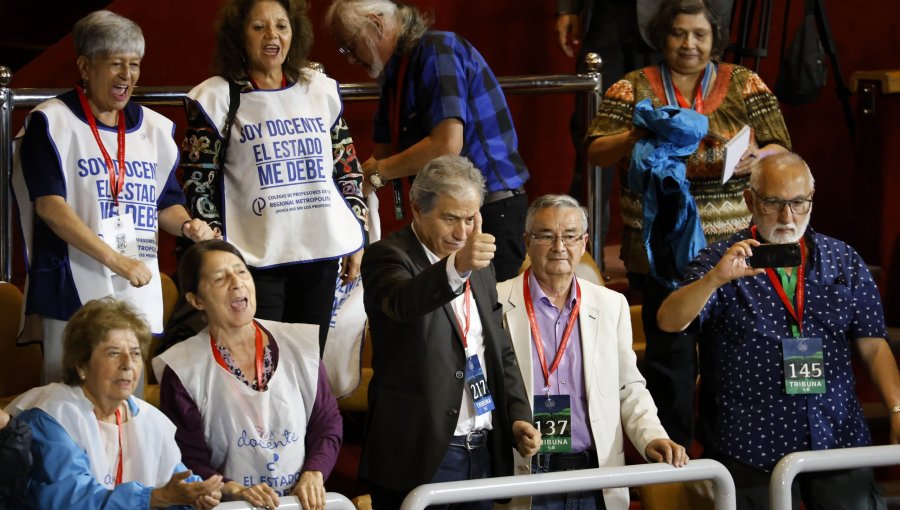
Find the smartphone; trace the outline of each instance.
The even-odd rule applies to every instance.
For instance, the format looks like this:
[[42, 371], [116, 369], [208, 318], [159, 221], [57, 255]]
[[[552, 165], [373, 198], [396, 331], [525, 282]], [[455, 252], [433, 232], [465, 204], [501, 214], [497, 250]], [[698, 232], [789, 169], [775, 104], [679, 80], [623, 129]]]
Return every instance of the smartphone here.
[[752, 248], [753, 252], [752, 256], [747, 258], [748, 265], [754, 268], [766, 268], [770, 267], [774, 268], [793, 267], [801, 266], [802, 260], [800, 243], [773, 244], [762, 244]]

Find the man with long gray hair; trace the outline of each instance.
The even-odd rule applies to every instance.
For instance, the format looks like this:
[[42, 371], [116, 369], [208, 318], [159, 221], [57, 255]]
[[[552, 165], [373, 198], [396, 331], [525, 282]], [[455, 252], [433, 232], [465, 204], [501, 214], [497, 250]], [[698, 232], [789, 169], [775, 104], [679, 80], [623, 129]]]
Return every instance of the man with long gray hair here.
[[516, 276], [524, 257], [524, 246], [521, 239], [527, 202], [523, 185], [530, 175], [517, 149], [517, 138], [505, 97], [493, 73], [480, 53], [467, 41], [453, 32], [429, 31], [430, 21], [414, 7], [387, 0], [334, 0], [326, 13], [326, 23], [349, 61], [365, 68], [371, 77], [378, 79], [382, 86], [378, 111], [375, 118], [375, 155], [363, 164], [366, 194], [391, 180], [417, 174], [427, 162], [441, 155], [463, 155], [470, 159], [485, 177], [487, 191], [481, 211], [484, 231], [494, 234], [498, 248], [494, 260], [498, 281]]
[[[469, 160], [458, 156], [444, 156], [426, 164], [409, 190], [414, 218], [410, 226], [367, 248], [361, 265], [365, 304], [372, 338], [374, 374], [368, 389], [369, 408], [359, 474], [362, 480], [371, 483], [373, 506], [379, 510], [398, 509], [407, 493], [419, 484], [511, 475], [513, 446], [524, 456], [533, 455], [540, 445], [540, 435], [531, 423], [531, 411], [509, 338], [502, 330], [491, 261], [496, 251], [493, 235], [482, 232], [479, 209], [484, 195], [484, 178]], [[490, 500], [454, 506], [484, 510], [491, 508]]]

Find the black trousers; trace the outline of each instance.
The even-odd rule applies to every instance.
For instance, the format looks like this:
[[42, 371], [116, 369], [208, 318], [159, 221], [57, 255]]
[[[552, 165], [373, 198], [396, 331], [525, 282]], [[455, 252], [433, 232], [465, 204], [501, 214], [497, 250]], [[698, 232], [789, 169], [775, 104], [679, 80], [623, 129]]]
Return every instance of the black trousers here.
[[[483, 479], [491, 477], [490, 456], [486, 445], [470, 450], [464, 447], [451, 445], [447, 451], [430, 483]], [[370, 485], [373, 510], [398, 510], [408, 493], [394, 490], [372, 484]], [[490, 510], [493, 506], [491, 500], [438, 505], [431, 505], [427, 508], [434, 510]]]
[[647, 386], [658, 408], [658, 415], [663, 426], [672, 440], [687, 448], [691, 446], [694, 415], [694, 398], [698, 366], [697, 362], [696, 335], [689, 332], [677, 333], [668, 333], [659, 329], [656, 319], [657, 312], [662, 302], [672, 291], [647, 275], [628, 273], [629, 281], [632, 289], [640, 291], [642, 295], [642, 318], [646, 339], [645, 366], [643, 373], [647, 381]]
[[486, 233], [492, 234], [495, 238], [496, 250], [493, 262], [496, 273], [496, 280], [499, 282], [516, 277], [525, 258], [525, 249], [524, 244], [525, 218], [528, 206], [528, 200], [526, 194], [520, 194], [508, 198], [485, 204], [481, 207], [481, 212], [483, 221], [482, 230]]
[[[883, 489], [875, 482], [872, 468], [800, 473], [791, 486], [792, 497], [792, 510], [799, 510], [801, 498], [807, 510], [882, 510], [886, 508], [883, 498]], [[750, 466], [729, 457], [719, 456], [718, 460], [728, 469], [735, 481], [737, 496], [737, 510], [769, 510], [769, 493], [770, 473]]]
[[320, 357], [323, 350], [330, 326], [337, 278], [338, 259], [295, 264], [263, 269], [250, 268], [256, 288], [257, 318], [288, 323], [299, 323], [319, 325]]

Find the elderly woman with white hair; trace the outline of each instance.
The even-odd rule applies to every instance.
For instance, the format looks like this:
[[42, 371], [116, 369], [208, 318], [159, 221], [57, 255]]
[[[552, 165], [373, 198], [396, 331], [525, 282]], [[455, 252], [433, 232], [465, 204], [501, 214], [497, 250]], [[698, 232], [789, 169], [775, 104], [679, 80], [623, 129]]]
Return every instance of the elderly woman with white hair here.
[[45, 383], [61, 379], [61, 337], [68, 318], [88, 300], [109, 296], [129, 301], [147, 316], [153, 333], [162, 333], [162, 297], [157, 259], [157, 229], [196, 241], [215, 237], [214, 231], [202, 220], [191, 219], [183, 204], [185, 200], [173, 173], [178, 161], [178, 149], [172, 138], [174, 126], [170, 119], [129, 101], [139, 78], [145, 44], [141, 30], [134, 22], [109, 11], [95, 11], [77, 22], [72, 30], [81, 80], [75, 88], [37, 106], [27, 117], [23, 135], [17, 139], [14, 151], [14, 189], [19, 207], [29, 267], [25, 315], [41, 317]]
[[203, 482], [182, 464], [180, 451], [174, 439], [176, 428], [159, 410], [132, 395], [142, 374], [143, 360], [149, 349], [151, 334], [141, 314], [127, 302], [106, 298], [87, 302], [68, 322], [64, 337], [63, 381], [32, 389], [17, 398], [6, 410], [30, 427], [33, 435], [30, 451], [34, 461], [22, 497], [27, 508], [52, 509], [71, 507], [83, 510], [125, 510], [192, 506], [201, 510], [218, 506], [223, 486], [222, 476], [213, 475]]

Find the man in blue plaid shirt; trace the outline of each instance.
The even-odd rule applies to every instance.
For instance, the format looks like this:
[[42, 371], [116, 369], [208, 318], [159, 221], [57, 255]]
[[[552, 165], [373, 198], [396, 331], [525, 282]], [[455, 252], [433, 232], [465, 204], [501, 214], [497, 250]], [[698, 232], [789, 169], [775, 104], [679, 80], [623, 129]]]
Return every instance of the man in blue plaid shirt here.
[[340, 45], [340, 50], [351, 62], [365, 67], [370, 76], [382, 84], [378, 111], [375, 118], [375, 155], [363, 164], [366, 194], [394, 179], [415, 175], [427, 162], [441, 155], [456, 154], [468, 157], [485, 176], [487, 191], [482, 209], [483, 231], [494, 235], [497, 248], [494, 264], [498, 281], [515, 277], [524, 258], [523, 232], [527, 201], [523, 185], [530, 175], [517, 149], [517, 137], [503, 92], [483, 57], [470, 43], [455, 33], [428, 30], [431, 22], [414, 7], [387, 0], [334, 0], [326, 13], [326, 23]]

